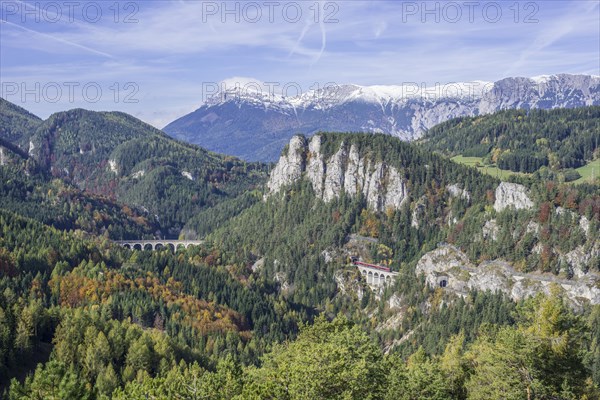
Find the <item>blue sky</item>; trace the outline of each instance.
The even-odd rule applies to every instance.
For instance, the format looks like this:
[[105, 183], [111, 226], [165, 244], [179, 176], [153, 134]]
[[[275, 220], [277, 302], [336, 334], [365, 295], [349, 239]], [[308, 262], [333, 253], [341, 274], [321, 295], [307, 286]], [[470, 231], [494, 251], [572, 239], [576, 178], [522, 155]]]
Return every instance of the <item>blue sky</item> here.
[[126, 112], [159, 127], [199, 107], [205, 96], [215, 83], [234, 77], [244, 77], [272, 83], [272, 87], [299, 86], [304, 91], [330, 83], [372, 85], [413, 83], [430, 86], [440, 83], [480, 80], [493, 81], [509, 76], [532, 76], [560, 73], [582, 73], [600, 75], [600, 1], [458, 1], [454, 2], [392, 1], [253, 1], [233, 2], [184, 0], [158, 1], [22, 1], [0, 0], [0, 77], [3, 97], [45, 118], [53, 112], [79, 107], [97, 110], [118, 110]]

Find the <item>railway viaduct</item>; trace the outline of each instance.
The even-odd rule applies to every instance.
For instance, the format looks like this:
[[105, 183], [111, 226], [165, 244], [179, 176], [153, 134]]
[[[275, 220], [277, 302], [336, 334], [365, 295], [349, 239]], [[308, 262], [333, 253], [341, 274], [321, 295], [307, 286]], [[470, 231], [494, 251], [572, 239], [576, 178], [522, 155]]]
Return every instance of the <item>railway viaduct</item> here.
[[171, 247], [174, 251], [181, 247], [187, 248], [190, 246], [199, 245], [203, 243], [203, 241], [195, 240], [163, 240], [120, 240], [114, 242], [126, 248], [138, 250], [158, 250], [167, 247]]
[[374, 265], [365, 263], [359, 261], [355, 261], [354, 264], [360, 271], [365, 278], [368, 285], [375, 287], [380, 287], [391, 283], [399, 273], [390, 271], [389, 268]]

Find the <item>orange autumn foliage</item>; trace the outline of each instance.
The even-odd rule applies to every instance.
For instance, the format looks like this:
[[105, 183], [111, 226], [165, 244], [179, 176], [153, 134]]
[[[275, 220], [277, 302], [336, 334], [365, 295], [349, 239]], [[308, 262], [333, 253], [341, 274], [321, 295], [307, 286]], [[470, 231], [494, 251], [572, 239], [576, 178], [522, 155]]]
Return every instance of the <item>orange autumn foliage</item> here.
[[124, 291], [144, 291], [156, 300], [162, 299], [169, 306], [179, 311], [172, 313], [172, 319], [184, 325], [189, 326], [203, 334], [215, 332], [236, 332], [247, 329], [243, 316], [229, 308], [197, 298], [183, 292], [182, 283], [170, 277], [165, 284], [161, 283], [160, 279], [152, 274], [142, 277], [131, 279], [116, 271], [108, 270], [98, 280], [82, 276], [75, 272], [54, 278], [49, 283], [50, 287], [58, 287], [61, 305], [72, 308], [90, 304], [103, 304], [107, 302], [112, 294]]

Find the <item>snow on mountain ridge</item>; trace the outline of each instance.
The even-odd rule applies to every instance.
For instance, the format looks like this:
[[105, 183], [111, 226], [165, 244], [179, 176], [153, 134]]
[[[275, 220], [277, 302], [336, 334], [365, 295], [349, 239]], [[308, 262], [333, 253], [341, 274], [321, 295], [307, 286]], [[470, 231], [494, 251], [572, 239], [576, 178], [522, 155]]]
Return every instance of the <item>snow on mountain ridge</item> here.
[[[488, 95], [498, 97], [500, 89], [514, 93], [519, 93], [526, 89], [530, 90], [535, 89], [543, 93], [551, 86], [580, 77], [585, 77], [590, 79], [592, 85], [600, 85], [600, 75], [579, 75], [560, 74], [556, 75], [540, 75], [529, 78], [521, 77], [507, 78], [494, 82], [475, 80], [476, 81], [437, 83], [429, 87], [425, 83], [407, 82], [400, 85], [385, 85], [329, 84], [324, 87], [302, 91], [300, 84], [290, 83], [283, 85], [273, 82], [265, 82], [255, 79], [243, 77], [235, 77], [219, 82], [217, 91], [207, 98], [205, 105], [215, 105], [229, 101], [241, 101], [275, 106], [279, 108], [311, 108], [324, 109], [351, 101], [360, 101], [368, 103], [394, 103], [403, 104], [410, 100], [425, 100], [434, 101], [442, 99], [453, 99], [478, 100]], [[294, 93], [294, 95], [285, 95], [281, 90]], [[506, 87], [506, 82], [510, 83], [510, 87]]]
[[[407, 83], [400, 85], [377, 85], [365, 86], [353, 84], [332, 85], [317, 89], [312, 89], [294, 96], [285, 96], [274, 89], [273, 85], [269, 85], [257, 80], [249, 80], [242, 86], [239, 81], [229, 80], [229, 85], [221, 84], [219, 91], [208, 98], [204, 105], [215, 105], [229, 101], [233, 101], [275, 106], [279, 108], [308, 108], [325, 109], [343, 104], [350, 101], [358, 101], [377, 104], [394, 102], [393, 103], [403, 104], [412, 99], [428, 100], [432, 101], [443, 98], [470, 99], [479, 99], [493, 87], [493, 82], [480, 81], [464, 82], [454, 82], [427, 87], [423, 84]], [[287, 89], [298, 90], [295, 86]]]
[[588, 76], [590, 79], [595, 80], [600, 80], [600, 75], [588, 74], [589, 75], [584, 74], [580, 75], [562, 74], [547, 74], [543, 75], [540, 75], [531, 77], [530, 79], [537, 83], [546, 83], [552, 80], [557, 80], [563, 77], [567, 76], [571, 77], [578, 76]]
[[311, 135], [320, 131], [335, 131], [344, 132], [361, 131], [390, 134], [405, 140], [418, 139], [429, 129], [435, 125], [453, 118], [487, 114], [507, 109], [536, 109], [571, 108], [600, 104], [600, 76], [559, 74], [529, 78], [511, 77], [494, 82], [477, 81], [428, 86], [411, 83], [400, 85], [380, 85], [364, 86], [351, 84], [327, 87], [300, 93], [289, 91], [292, 96], [275, 93], [276, 85], [256, 84], [246, 91], [241, 85], [230, 87], [223, 85], [220, 91], [197, 110], [169, 124], [164, 130], [176, 138], [198, 144], [211, 150], [235, 155], [251, 160], [275, 160], [281, 149], [293, 134], [300, 133]]

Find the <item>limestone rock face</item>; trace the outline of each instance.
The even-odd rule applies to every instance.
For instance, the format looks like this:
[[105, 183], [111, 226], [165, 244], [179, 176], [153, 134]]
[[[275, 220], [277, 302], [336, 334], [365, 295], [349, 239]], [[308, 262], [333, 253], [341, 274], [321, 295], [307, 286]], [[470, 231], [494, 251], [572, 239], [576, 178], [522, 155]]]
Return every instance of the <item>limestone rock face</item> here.
[[377, 210], [380, 205], [380, 196], [381, 188], [379, 184], [381, 180], [382, 170], [382, 164], [380, 163], [376, 164], [372, 169], [371, 166], [370, 159], [367, 166], [367, 172], [365, 176], [365, 184], [363, 188], [363, 194], [367, 200], [367, 204], [373, 209]]
[[577, 222], [580, 229], [584, 232], [586, 236], [589, 236], [590, 224], [590, 220], [585, 216], [580, 216], [574, 212], [559, 206], [554, 209], [555, 214], [561, 217], [567, 216], [571, 218], [571, 220]]
[[516, 209], [528, 209], [532, 208], [534, 204], [527, 194], [527, 190], [525, 186], [518, 184], [506, 182], [502, 182], [497, 188], [495, 192], [495, 198], [494, 209], [498, 212], [508, 207], [513, 207]]
[[112, 160], [112, 159], [108, 161], [110, 171], [118, 175], [118, 168], [116, 160]]
[[311, 181], [313, 188], [317, 196], [321, 197], [323, 193], [323, 183], [325, 168], [324, 159], [320, 149], [321, 147], [321, 135], [314, 135], [310, 141], [308, 149], [309, 152], [308, 163], [306, 171], [307, 178]]
[[31, 139], [29, 142], [28, 155], [31, 157], [35, 157], [36, 155], [35, 153], [36, 147]]
[[344, 178], [344, 188], [347, 194], [353, 195], [361, 191], [365, 181], [360, 178], [364, 177], [364, 165], [361, 159], [360, 159], [356, 145], [352, 144], [349, 153], [348, 158], [348, 162], [346, 172]]
[[292, 183], [301, 177], [305, 167], [304, 157], [306, 150], [306, 142], [304, 138], [300, 136], [294, 136], [289, 143], [287, 154], [282, 154], [276, 166], [270, 174], [270, 178], [267, 184], [270, 192], [277, 192], [281, 188]]
[[408, 189], [406, 180], [399, 170], [395, 167], [382, 162], [372, 164], [370, 159], [361, 156], [357, 147], [353, 144], [348, 147], [347, 143], [342, 143], [336, 152], [326, 161], [321, 151], [322, 139], [320, 135], [315, 135], [308, 144], [302, 136], [295, 136], [291, 141], [288, 147], [287, 153], [282, 154], [277, 165], [271, 173], [267, 186], [270, 194], [274, 194], [284, 187], [303, 178], [309, 179], [317, 197], [327, 202], [337, 198], [343, 193], [351, 196], [364, 195], [370, 208], [376, 211], [384, 211], [389, 208], [397, 209], [401, 207], [408, 198]]
[[540, 225], [536, 222], [532, 221], [530, 221], [527, 226], [526, 229], [526, 233], [533, 233], [534, 235], [538, 235], [540, 229]]
[[[484, 261], [475, 267], [464, 253], [454, 246], [446, 244], [425, 254], [418, 262], [415, 271], [417, 275], [424, 274], [428, 285], [435, 287], [443, 286], [447, 289], [463, 295], [472, 289], [483, 291], [500, 291], [517, 301], [534, 295], [540, 292], [550, 294], [553, 285], [562, 290], [566, 297], [574, 307], [581, 308], [586, 302], [593, 305], [600, 304], [600, 276], [595, 273], [584, 273], [580, 266], [589, 260], [590, 255], [585, 253], [583, 248], [578, 248], [565, 256], [566, 261], [574, 267], [574, 279], [563, 279], [550, 274], [528, 273], [522, 273], [515, 270], [510, 263], [500, 260]], [[598, 254], [598, 250], [594, 249], [591, 254]]]
[[580, 278], [585, 275], [584, 266], [588, 264], [592, 256], [592, 252], [586, 252], [583, 246], [578, 246], [578, 247], [564, 255], [564, 260], [568, 263], [572, 270], [575, 277]]
[[496, 292], [498, 291], [506, 293], [510, 291], [511, 285], [511, 275], [505, 271], [508, 266], [505, 262], [498, 260], [491, 261], [482, 263], [475, 271], [467, 283], [470, 288], [475, 288], [482, 291], [487, 291]]
[[364, 297], [365, 291], [364, 283], [357, 279], [355, 274], [342, 270], [336, 270], [334, 274], [334, 279], [336, 283], [338, 291], [342, 295], [356, 295], [359, 301]]
[[454, 246], [450, 245], [444, 245], [423, 255], [417, 264], [415, 271], [417, 275], [424, 274], [428, 285], [436, 288], [442, 280], [446, 280], [447, 288], [460, 292], [465, 292], [469, 290], [468, 283], [471, 275], [469, 271], [474, 269], [467, 256]]
[[339, 197], [344, 188], [345, 178], [345, 166], [347, 157], [347, 153], [343, 144], [342, 144], [336, 153], [328, 160], [323, 191], [323, 200], [327, 202]]
[[483, 239], [489, 238], [494, 241], [497, 240], [498, 233], [499, 229], [497, 223], [495, 219], [491, 219], [493, 220], [486, 221], [482, 229]]
[[280, 291], [283, 292], [287, 292], [291, 290], [293, 290], [293, 286], [289, 283], [288, 277], [286, 273], [279, 271], [281, 272], [276, 272], [273, 276], [273, 280], [279, 284], [280, 286]]
[[389, 298], [388, 302], [388, 306], [393, 309], [395, 308], [398, 309], [402, 306], [402, 298], [395, 293]]
[[387, 191], [385, 195], [385, 199], [384, 208], [386, 209], [390, 208], [395, 209], [399, 209], [408, 196], [408, 191], [405, 183], [402, 177], [396, 168], [389, 168], [387, 176]]
[[452, 184], [447, 187], [447, 189], [451, 197], [460, 198], [465, 200], [468, 202], [471, 198], [470, 194], [467, 190], [463, 189], [457, 184]]
[[420, 221], [424, 215], [425, 213], [426, 208], [425, 203], [426, 199], [427, 198], [423, 197], [419, 199], [414, 206], [411, 216], [411, 226], [417, 229], [419, 229], [420, 225]]
[[588, 218], [584, 216], [581, 216], [579, 221], [579, 225], [586, 235], [587, 236], [589, 236], [590, 222]]
[[264, 258], [260, 258], [251, 266], [252, 272], [258, 272], [264, 265], [265, 260]]

